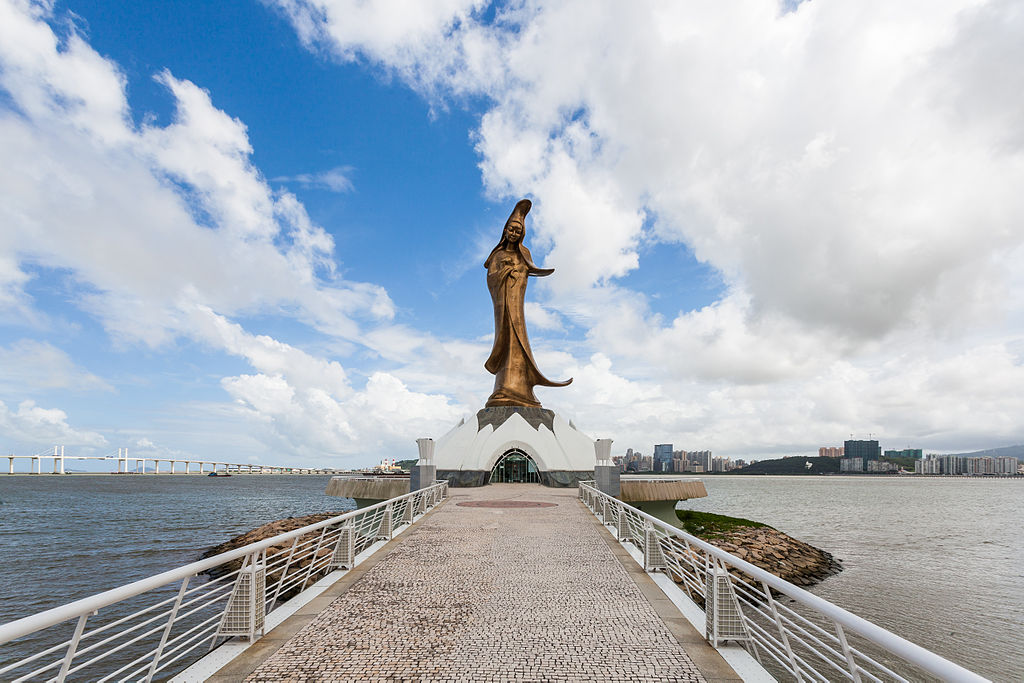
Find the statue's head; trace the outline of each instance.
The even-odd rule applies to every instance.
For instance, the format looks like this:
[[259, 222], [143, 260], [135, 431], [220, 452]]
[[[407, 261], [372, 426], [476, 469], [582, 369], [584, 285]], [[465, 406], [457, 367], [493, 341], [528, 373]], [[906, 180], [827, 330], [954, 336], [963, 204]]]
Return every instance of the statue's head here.
[[525, 231], [525, 218], [532, 206], [531, 200], [523, 199], [518, 202], [506, 222], [504, 228], [502, 240], [512, 244], [517, 244], [521, 242]]

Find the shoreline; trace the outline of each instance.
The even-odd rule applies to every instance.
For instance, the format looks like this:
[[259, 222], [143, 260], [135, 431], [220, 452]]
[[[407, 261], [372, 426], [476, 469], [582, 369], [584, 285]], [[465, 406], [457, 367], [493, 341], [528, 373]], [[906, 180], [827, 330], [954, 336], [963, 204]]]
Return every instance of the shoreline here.
[[805, 587], [813, 586], [843, 571], [842, 561], [827, 551], [797, 539], [787, 533], [763, 523], [752, 520], [685, 509], [677, 510], [678, 526], [687, 532], [733, 555], [798, 586]]

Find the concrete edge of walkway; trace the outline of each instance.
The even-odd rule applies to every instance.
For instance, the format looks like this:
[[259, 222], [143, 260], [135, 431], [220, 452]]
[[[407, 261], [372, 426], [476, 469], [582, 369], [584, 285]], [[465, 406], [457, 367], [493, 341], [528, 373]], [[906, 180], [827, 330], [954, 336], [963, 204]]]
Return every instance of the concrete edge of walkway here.
[[681, 645], [708, 683], [763, 682], [775, 680], [759, 663], [742, 648], [737, 646], [728, 646], [717, 649], [712, 646], [695, 626], [692, 620], [693, 615], [687, 615], [682, 608], [681, 599], [692, 603], [682, 590], [666, 575], [651, 576], [643, 568], [642, 555], [636, 555], [615, 537], [608, 528], [596, 518], [581, 500], [577, 502], [585, 509], [593, 524], [600, 529], [602, 537], [611, 551], [677, 641]]
[[277, 621], [260, 638], [250, 643], [239, 639], [228, 641], [171, 679], [172, 683], [190, 683], [194, 681], [212, 681], [216, 683], [235, 683], [245, 679], [340, 596], [346, 593], [352, 585], [397, 548], [405, 539], [404, 534], [448, 502], [449, 496], [407, 525], [398, 528], [391, 540], [378, 542], [365, 550], [357, 558], [352, 569], [334, 571], [278, 608], [288, 614], [273, 621], [276, 611], [267, 616], [267, 622]]

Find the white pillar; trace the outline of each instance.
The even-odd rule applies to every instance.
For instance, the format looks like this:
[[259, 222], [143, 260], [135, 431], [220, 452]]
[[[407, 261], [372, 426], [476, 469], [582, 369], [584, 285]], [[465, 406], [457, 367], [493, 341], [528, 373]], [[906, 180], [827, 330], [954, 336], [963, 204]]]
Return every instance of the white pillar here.
[[33, 474], [37, 473], [36, 469], [42, 466], [39, 463], [39, 457], [32, 457], [30, 463], [30, 473]]
[[161, 462], [157, 459], [154, 459], [154, 474], [159, 474], [159, 462]]
[[204, 467], [205, 463], [203, 461], [199, 461], [199, 473], [201, 476], [204, 472]]
[[594, 471], [595, 484], [600, 491], [613, 497], [618, 497], [621, 491], [620, 484], [620, 474], [619, 469], [612, 460], [610, 455], [612, 439], [597, 439], [594, 444], [596, 460]]
[[419, 459], [416, 465], [430, 465], [434, 464], [433, 461], [435, 444], [432, 438], [420, 438], [416, 440], [419, 453]]
[[9, 458], [9, 474], [14, 474], [14, 458], [13, 453]]

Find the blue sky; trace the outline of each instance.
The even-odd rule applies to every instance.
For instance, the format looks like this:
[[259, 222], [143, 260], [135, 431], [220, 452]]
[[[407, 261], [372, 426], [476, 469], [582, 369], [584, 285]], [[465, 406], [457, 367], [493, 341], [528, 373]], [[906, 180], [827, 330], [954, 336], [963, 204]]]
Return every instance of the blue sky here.
[[711, 9], [651, 4], [429, 2], [368, 4], [329, 0], [134, 3], [1, 1], [0, 17], [0, 203], [0, 449], [26, 455], [64, 443], [68, 453], [108, 453], [125, 446], [142, 453], [349, 466], [414, 455], [413, 438], [440, 435], [487, 400], [493, 379], [482, 369], [493, 329], [482, 264], [516, 199], [533, 198], [526, 242], [554, 277], [530, 283], [528, 323], [541, 368], [550, 377], [575, 376], [573, 387], [539, 391], [545, 406], [567, 414], [588, 434], [648, 453], [655, 442], [756, 459], [812, 451], [870, 431], [890, 446], [960, 451], [1022, 442], [1024, 282], [1018, 274], [1024, 227], [1024, 82], [1007, 64], [1021, 64], [1023, 18], [1013, 2], [842, 5], [821, 0], [794, 5], [756, 0]]

